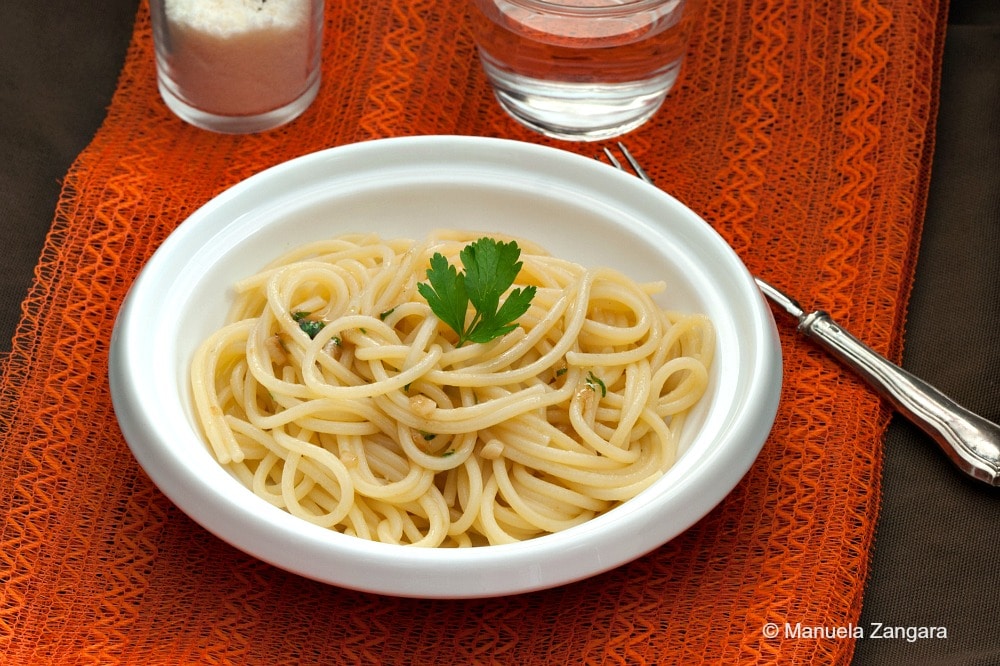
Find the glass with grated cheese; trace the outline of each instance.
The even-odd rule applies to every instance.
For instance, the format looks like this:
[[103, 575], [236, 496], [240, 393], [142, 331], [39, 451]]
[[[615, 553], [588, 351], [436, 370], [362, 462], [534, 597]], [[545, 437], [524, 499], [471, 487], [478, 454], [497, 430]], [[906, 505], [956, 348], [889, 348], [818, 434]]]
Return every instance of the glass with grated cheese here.
[[159, 90], [166, 105], [180, 118], [203, 129], [227, 133], [251, 133], [264, 131], [289, 122], [305, 111], [316, 97], [320, 82], [320, 63], [324, 0], [150, 0]]

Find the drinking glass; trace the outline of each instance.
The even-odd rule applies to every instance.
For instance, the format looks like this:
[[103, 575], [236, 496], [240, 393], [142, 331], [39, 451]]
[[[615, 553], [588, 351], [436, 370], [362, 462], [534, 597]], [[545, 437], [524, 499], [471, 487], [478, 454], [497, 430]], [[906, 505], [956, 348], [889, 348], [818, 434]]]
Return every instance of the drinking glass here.
[[302, 113], [314, 100], [319, 89], [324, 0], [149, 0], [156, 57], [158, 87], [165, 104], [180, 118], [201, 128], [224, 133], [247, 133], [260, 132], [287, 123]]
[[621, 135], [643, 124], [657, 111], [677, 79], [686, 50], [695, 0], [473, 0], [472, 25], [481, 62], [500, 104], [515, 120], [545, 135], [568, 140], [594, 141]]

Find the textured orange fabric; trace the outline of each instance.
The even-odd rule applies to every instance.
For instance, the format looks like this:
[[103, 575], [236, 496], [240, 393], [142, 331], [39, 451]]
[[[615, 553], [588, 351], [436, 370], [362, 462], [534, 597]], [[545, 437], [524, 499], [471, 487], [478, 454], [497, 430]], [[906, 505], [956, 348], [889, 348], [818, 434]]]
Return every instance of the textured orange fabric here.
[[[118, 306], [143, 263], [178, 223], [216, 193], [265, 167], [322, 148], [379, 137], [431, 133], [503, 136], [594, 154], [596, 147], [547, 141], [508, 120], [494, 102], [475, 55], [464, 1], [381, 0], [363, 3], [329, 2], [321, 96], [300, 120], [259, 136], [219, 136], [184, 125], [157, 98], [148, 9], [142, 6], [116, 95], [100, 131], [69, 172], [0, 387], [0, 652], [6, 663], [281, 664], [846, 663], [854, 650], [851, 638], [765, 636], [764, 623], [846, 628], [859, 617], [878, 507], [882, 436], [890, 414], [874, 395], [780, 320], [786, 382], [776, 426], [755, 466], [724, 502], [685, 534], [635, 562], [581, 583], [511, 598], [470, 601], [419, 601], [375, 596], [317, 584], [261, 563], [217, 540], [178, 511], [141, 472], [117, 429], [105, 376], [109, 339]], [[928, 181], [946, 0], [715, 0], [705, 3], [679, 84], [653, 122], [628, 136], [628, 143], [659, 184], [706, 217], [733, 245], [751, 269], [833, 315], [881, 352], [898, 358]]]

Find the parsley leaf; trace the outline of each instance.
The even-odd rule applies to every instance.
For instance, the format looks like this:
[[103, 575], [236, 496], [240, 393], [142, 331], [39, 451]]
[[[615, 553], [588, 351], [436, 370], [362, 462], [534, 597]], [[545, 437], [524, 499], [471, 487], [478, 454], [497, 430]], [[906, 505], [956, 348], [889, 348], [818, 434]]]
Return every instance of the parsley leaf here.
[[292, 314], [293, 318], [299, 325], [300, 329], [308, 335], [312, 340], [325, 326], [325, 322], [308, 318], [311, 313], [300, 311]]
[[464, 278], [440, 253], [435, 253], [430, 262], [430, 267], [426, 272], [429, 283], [419, 283], [417, 287], [419, 292], [427, 301], [435, 315], [461, 336], [465, 329], [465, 320], [468, 304], [468, 297], [465, 289]]
[[[521, 251], [516, 242], [499, 242], [490, 238], [482, 238], [465, 247], [459, 254], [464, 269], [461, 273], [438, 252], [433, 256], [426, 274], [429, 282], [417, 284], [418, 291], [427, 301], [435, 315], [459, 335], [458, 347], [468, 341], [483, 343], [504, 335], [518, 327], [516, 320], [527, 311], [536, 291], [534, 286], [513, 289], [501, 305], [500, 298], [513, 284], [522, 267], [519, 257]], [[468, 307], [471, 302], [474, 309], [473, 319], [466, 324]]]

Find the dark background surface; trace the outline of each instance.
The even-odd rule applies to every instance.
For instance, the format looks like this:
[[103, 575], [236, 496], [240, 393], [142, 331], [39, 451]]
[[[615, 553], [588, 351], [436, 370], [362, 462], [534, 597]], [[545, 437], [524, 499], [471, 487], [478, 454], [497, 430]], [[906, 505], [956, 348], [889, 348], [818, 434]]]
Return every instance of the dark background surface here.
[[[949, 14], [930, 195], [906, 329], [903, 366], [979, 414], [1000, 424], [1000, 3], [996, 0], [952, 0]], [[867, 628], [874, 622], [907, 627], [946, 626], [948, 640], [864, 640], [857, 643], [856, 664], [925, 664], [1000, 665], [1000, 491], [969, 479], [950, 467], [933, 442], [908, 423], [897, 417], [886, 436], [883, 476], [883, 502], [877, 527], [872, 572], [866, 592], [861, 624]]]
[[[1000, 0], [953, 0], [949, 15], [931, 191], [905, 337], [904, 366], [984, 417], [1000, 423]], [[931, 440], [901, 419], [895, 419], [886, 438], [883, 497], [870, 578], [860, 625], [869, 633], [874, 622], [896, 627], [946, 627], [948, 639], [864, 639], [857, 643], [855, 664], [927, 664], [1000, 665], [1000, 492], [957, 473]], [[139, 0], [104, 0], [100, 3], [53, 0], [44, 3], [0, 2], [0, 246], [4, 259], [0, 277], [0, 354], [8, 352], [44, 238], [52, 220], [62, 178], [103, 121], [125, 54]]]

